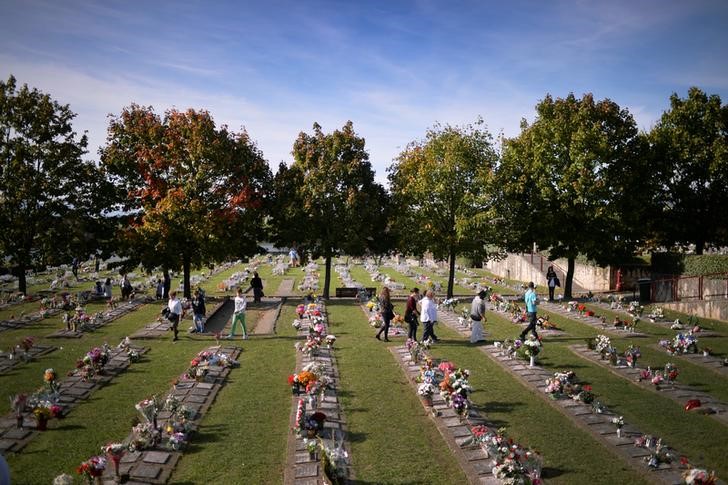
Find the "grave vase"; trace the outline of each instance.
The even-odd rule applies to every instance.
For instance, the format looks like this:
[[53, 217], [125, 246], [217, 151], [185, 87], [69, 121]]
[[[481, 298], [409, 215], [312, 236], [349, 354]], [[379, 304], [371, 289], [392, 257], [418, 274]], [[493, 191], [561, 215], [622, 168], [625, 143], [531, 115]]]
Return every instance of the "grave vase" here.
[[529, 359], [529, 367], [535, 367], [536, 365], [536, 356], [531, 355]]

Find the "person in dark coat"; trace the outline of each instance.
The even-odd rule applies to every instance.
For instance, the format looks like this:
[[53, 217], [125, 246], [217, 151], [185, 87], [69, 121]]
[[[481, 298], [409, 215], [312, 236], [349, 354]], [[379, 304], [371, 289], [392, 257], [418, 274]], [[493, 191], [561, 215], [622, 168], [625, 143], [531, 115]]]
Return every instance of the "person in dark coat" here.
[[262, 280], [259, 276], [257, 272], [254, 272], [254, 276], [251, 280], [250, 284], [253, 291], [254, 302], [260, 302], [262, 297], [264, 296], [263, 291], [263, 285]]

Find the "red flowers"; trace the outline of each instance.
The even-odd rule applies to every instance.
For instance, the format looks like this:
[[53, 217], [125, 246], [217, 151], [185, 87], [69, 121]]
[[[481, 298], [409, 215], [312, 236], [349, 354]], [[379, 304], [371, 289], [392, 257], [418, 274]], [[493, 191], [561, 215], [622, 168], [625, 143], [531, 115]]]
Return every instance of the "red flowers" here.
[[701, 401], [697, 399], [691, 399], [693, 400], [688, 400], [685, 406], [685, 411], [689, 411], [693, 409], [698, 408], [701, 406]]

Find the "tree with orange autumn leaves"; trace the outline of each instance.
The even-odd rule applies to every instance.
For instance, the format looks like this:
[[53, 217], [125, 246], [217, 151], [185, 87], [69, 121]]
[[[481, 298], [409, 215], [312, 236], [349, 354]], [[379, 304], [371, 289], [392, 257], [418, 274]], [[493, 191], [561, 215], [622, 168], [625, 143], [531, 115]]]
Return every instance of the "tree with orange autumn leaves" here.
[[218, 129], [208, 111], [187, 110], [183, 112], [171, 108], [161, 117], [151, 108], [133, 104], [117, 116], [111, 117], [106, 146], [101, 149], [101, 161], [118, 187], [118, 209], [127, 215], [128, 225], [119, 228], [119, 252], [129, 258], [130, 265], [140, 263], [148, 270], [161, 266], [165, 272], [182, 267], [184, 275], [184, 295], [190, 297], [190, 268], [228, 259], [248, 256], [258, 252], [258, 242], [264, 239], [262, 224], [267, 204], [267, 194], [272, 176], [261, 152], [245, 131], [233, 133], [224, 125]]

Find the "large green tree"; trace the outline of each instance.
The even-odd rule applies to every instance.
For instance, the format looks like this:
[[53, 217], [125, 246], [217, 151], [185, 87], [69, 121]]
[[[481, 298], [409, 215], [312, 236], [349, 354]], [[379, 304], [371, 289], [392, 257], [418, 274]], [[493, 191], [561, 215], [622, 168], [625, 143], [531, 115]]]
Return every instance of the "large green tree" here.
[[12, 76], [5, 82], [0, 82], [0, 228], [0, 253], [13, 268], [19, 279], [19, 291], [26, 293], [26, 269], [38, 265], [69, 263], [74, 256], [87, 256], [93, 249], [93, 242], [103, 226], [104, 191], [107, 187], [102, 174], [93, 162], [81, 160], [86, 150], [87, 140], [85, 135], [78, 137], [71, 124], [75, 115], [67, 105], [61, 105], [48, 95], [24, 85], [18, 89], [16, 79]]
[[329, 298], [332, 256], [342, 252], [351, 255], [360, 255], [374, 246], [375, 238], [388, 230], [386, 216], [387, 195], [382, 186], [374, 181], [374, 175], [365, 146], [365, 140], [355, 133], [352, 122], [348, 121], [340, 130], [325, 134], [316, 122], [313, 126], [313, 134], [300, 133], [293, 146], [294, 163], [289, 167], [281, 164], [273, 184], [274, 198], [270, 226], [277, 244], [283, 246], [297, 246], [301, 253], [310, 251], [314, 257], [325, 257], [325, 278], [323, 288], [323, 298]]
[[728, 245], [728, 219], [725, 215], [725, 209], [728, 204], [728, 105], [722, 104], [719, 95], [708, 95], [696, 87], [691, 87], [686, 98], [681, 98], [675, 93], [670, 98], [670, 109], [664, 113], [650, 133], [650, 138], [653, 145], [653, 165], [660, 178], [659, 184], [662, 206], [662, 212], [657, 224], [658, 241], [666, 246], [694, 244], [696, 253], [701, 255], [707, 244], [719, 246]]
[[489, 207], [491, 179], [498, 156], [493, 146], [493, 139], [481, 119], [474, 124], [461, 127], [436, 125], [426, 133], [425, 140], [411, 142], [388, 170], [393, 203], [394, 224], [400, 237], [400, 247], [407, 252], [421, 254], [425, 251], [431, 251], [435, 257], [449, 260], [449, 271], [447, 297], [453, 297], [455, 258], [461, 254], [477, 254], [487, 258], [486, 247], [493, 240], [493, 225], [484, 217]]
[[571, 93], [565, 98], [553, 99], [549, 94], [536, 107], [537, 117], [531, 125], [523, 121], [520, 136], [504, 141], [502, 160], [495, 177], [498, 218], [506, 229], [503, 243], [509, 251], [530, 249], [534, 242], [541, 248], [549, 250], [551, 259], [565, 257], [568, 261], [564, 289], [566, 297], [571, 297], [575, 260], [580, 253], [602, 264], [620, 261], [645, 242], [645, 218], [650, 217], [655, 184], [645, 152], [646, 140], [639, 134], [634, 120], [629, 112], [608, 99], [595, 101], [590, 93], [578, 99]]
[[167, 111], [163, 117], [158, 116], [151, 107], [132, 105], [111, 119], [106, 146], [101, 151], [101, 160], [120, 189], [122, 197], [119, 209], [126, 214], [128, 224], [121, 227], [119, 233], [120, 251], [134, 263], [140, 262], [148, 270], [162, 265], [164, 270], [183, 268], [184, 295], [190, 297], [190, 267], [216, 262], [232, 257], [244, 257], [255, 253], [265, 236], [262, 231], [268, 189], [271, 177], [267, 163], [246, 132], [232, 133], [224, 126], [217, 128], [211, 115], [205, 111]]

